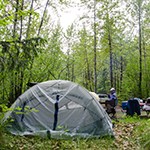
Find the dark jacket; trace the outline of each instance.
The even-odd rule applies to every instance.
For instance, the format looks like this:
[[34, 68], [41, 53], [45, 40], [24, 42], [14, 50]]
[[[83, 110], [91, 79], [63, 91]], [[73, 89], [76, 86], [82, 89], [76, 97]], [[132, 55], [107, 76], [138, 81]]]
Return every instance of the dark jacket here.
[[132, 99], [133, 100], [128, 100], [127, 107], [127, 115], [133, 116], [136, 112], [137, 115], [141, 115], [140, 106], [138, 100]]

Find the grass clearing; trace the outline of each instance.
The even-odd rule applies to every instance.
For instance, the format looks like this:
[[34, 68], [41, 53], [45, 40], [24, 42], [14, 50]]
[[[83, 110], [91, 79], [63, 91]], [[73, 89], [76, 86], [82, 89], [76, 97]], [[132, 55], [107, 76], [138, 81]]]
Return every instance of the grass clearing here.
[[75, 139], [63, 140], [35, 137], [15, 136], [3, 131], [3, 134], [1, 134], [3, 141], [1, 144], [1, 150], [39, 150], [43, 149], [47, 150], [150, 150], [150, 119], [146, 118], [142, 118], [142, 119], [136, 116], [134, 117], [124, 117], [120, 119], [117, 120], [119, 121], [113, 121], [114, 125], [115, 138], [109, 137], [98, 138], [92, 139]]

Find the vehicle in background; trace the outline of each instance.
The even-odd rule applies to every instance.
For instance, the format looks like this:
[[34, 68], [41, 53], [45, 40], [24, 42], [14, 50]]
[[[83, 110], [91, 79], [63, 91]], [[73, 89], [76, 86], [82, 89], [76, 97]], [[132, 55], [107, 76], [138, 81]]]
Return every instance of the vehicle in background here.
[[108, 99], [109, 101], [108, 95], [106, 94], [97, 94], [99, 97], [99, 102], [102, 104], [106, 102]]

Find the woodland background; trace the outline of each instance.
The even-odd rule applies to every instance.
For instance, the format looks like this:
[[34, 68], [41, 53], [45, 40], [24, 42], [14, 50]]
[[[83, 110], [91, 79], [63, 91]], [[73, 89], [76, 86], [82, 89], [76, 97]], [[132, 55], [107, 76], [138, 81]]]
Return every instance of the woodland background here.
[[[77, 83], [91, 91], [98, 93], [108, 93], [110, 88], [111, 87], [115, 87], [120, 101], [126, 100], [132, 97], [139, 97], [144, 99], [150, 96], [150, 13], [150, 0], [81, 0], [81, 3], [75, 3], [70, 0], [46, 0], [44, 6], [42, 1], [38, 0], [0, 0], [0, 82], [1, 86], [0, 91], [0, 103], [11, 105], [16, 99], [20, 95], [30, 87], [26, 85], [30, 82], [39, 82], [58, 79], [69, 80]], [[66, 7], [74, 6], [76, 5], [80, 6], [87, 11], [87, 13], [83, 13], [81, 17], [70, 25], [65, 31], [59, 21], [59, 13]], [[54, 23], [53, 17], [54, 15], [58, 16], [57, 23]]]

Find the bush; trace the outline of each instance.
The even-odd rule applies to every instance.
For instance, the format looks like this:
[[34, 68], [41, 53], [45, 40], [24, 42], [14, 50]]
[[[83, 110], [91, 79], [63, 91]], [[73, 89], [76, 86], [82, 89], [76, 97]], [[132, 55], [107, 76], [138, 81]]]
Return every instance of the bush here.
[[8, 123], [8, 121], [4, 122], [3, 119], [3, 118], [5, 114], [9, 109], [5, 104], [1, 104], [0, 107], [0, 111], [1, 109], [0, 114], [0, 145], [1, 149], [4, 149], [5, 141], [6, 141], [4, 137], [5, 129], [5, 128]]

